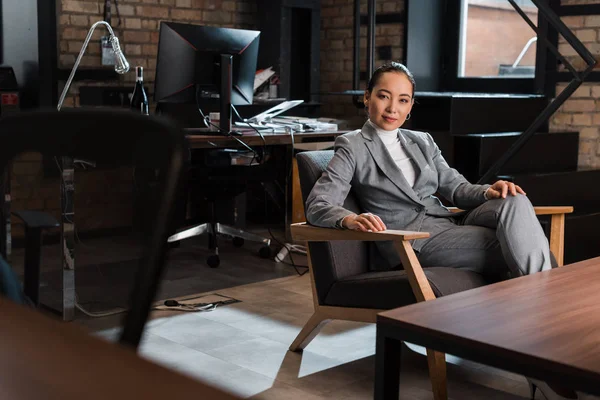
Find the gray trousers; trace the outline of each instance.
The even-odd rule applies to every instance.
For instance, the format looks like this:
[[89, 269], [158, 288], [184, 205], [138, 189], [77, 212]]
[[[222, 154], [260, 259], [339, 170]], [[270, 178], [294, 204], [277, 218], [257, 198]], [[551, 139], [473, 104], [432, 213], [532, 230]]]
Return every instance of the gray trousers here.
[[536, 216], [532, 204], [526, 196], [517, 193], [516, 197], [507, 194], [507, 198], [489, 200], [478, 207], [456, 218], [439, 218], [439, 223], [446, 225], [446, 229], [429, 239], [417, 254], [419, 260], [423, 267], [440, 266], [469, 269], [495, 280], [526, 275], [552, 268], [555, 263], [551, 258], [548, 241]]

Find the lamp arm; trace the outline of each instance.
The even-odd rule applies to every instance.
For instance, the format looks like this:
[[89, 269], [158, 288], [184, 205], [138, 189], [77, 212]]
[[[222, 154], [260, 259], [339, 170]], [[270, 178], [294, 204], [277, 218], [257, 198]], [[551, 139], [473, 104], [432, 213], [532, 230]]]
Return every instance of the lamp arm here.
[[76, 71], [86, 50], [92, 35], [96, 27], [100, 24], [105, 25], [109, 32], [111, 36], [114, 36], [114, 32], [111, 26], [105, 21], [98, 21], [92, 25], [89, 31], [69, 76], [59, 99], [57, 107], [57, 111], [60, 111], [73, 79]]

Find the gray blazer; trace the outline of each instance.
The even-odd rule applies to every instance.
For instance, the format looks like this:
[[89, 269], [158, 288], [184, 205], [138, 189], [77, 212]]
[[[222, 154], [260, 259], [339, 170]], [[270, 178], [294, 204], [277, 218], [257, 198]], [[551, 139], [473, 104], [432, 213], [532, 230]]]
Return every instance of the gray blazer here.
[[[416, 179], [413, 188], [409, 185], [372, 126], [367, 122], [363, 128], [340, 136], [335, 140], [335, 153], [327, 168], [313, 188], [306, 201], [306, 220], [313, 225], [327, 227], [337, 227], [340, 220], [353, 213], [342, 206], [351, 188], [363, 212], [370, 212], [381, 217], [388, 229], [393, 229], [430, 232], [432, 236], [444, 229], [439, 223], [439, 218], [449, 218], [456, 215], [447, 209], [434, 194], [438, 193], [459, 208], [472, 209], [485, 202], [484, 192], [490, 185], [477, 185], [469, 183], [459, 172], [448, 165], [430, 134], [423, 132], [400, 129], [398, 133], [401, 144], [415, 166]], [[381, 254], [391, 266], [399, 265], [400, 261], [390, 242], [376, 242]], [[426, 243], [427, 239], [414, 240], [412, 246], [417, 251]]]

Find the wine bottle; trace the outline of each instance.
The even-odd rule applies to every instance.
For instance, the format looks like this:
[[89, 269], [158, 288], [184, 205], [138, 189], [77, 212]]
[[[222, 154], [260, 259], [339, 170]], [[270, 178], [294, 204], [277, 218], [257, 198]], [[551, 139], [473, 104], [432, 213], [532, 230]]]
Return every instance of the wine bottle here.
[[137, 65], [136, 70], [136, 81], [134, 89], [132, 95], [130, 105], [131, 109], [141, 112], [142, 115], [149, 115], [149, 106], [148, 99], [143, 83], [143, 67]]

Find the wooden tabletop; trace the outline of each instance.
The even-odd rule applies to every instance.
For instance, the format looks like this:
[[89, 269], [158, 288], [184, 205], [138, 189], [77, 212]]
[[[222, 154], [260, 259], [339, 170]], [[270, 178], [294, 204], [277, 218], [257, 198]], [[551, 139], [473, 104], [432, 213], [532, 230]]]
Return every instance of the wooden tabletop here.
[[552, 270], [518, 278], [385, 312], [378, 315], [377, 324], [402, 340], [423, 345], [430, 348], [536, 378], [553, 380], [593, 394], [600, 394], [600, 257]]
[[[191, 148], [205, 148], [229, 146], [242, 146], [233, 138], [228, 136], [220, 135], [192, 134], [188, 134], [187, 138]], [[267, 145], [286, 145], [292, 143], [292, 136], [286, 133], [263, 133], [264, 141], [256, 132], [248, 131], [237, 138], [249, 145], [261, 145], [266, 142]], [[332, 138], [345, 133], [349, 131], [320, 131], [318, 132], [302, 132], [294, 133], [294, 143], [298, 143], [312, 139], [319, 140], [328, 138]]]
[[17, 305], [0, 297], [1, 320], [0, 327], [0, 397], [4, 399], [56, 399], [71, 400], [94, 399], [204, 399], [233, 400], [239, 398], [138, 357], [134, 351], [94, 337], [79, 326], [54, 320], [32, 309]]

